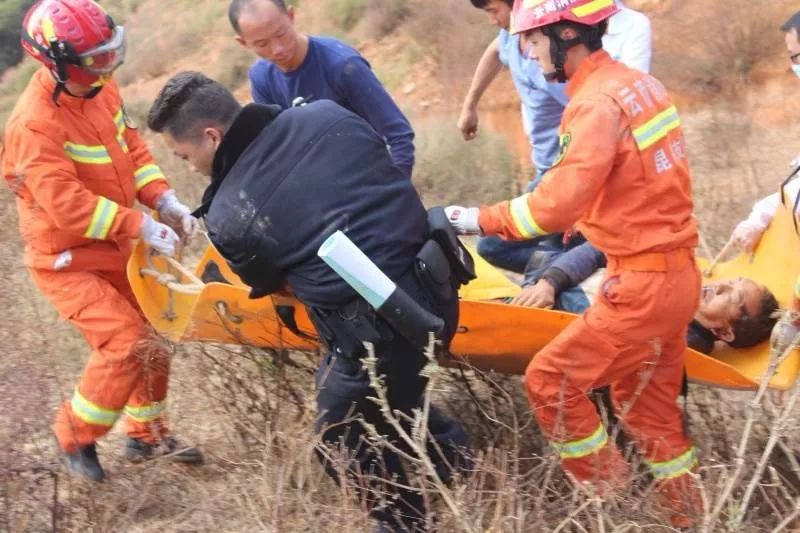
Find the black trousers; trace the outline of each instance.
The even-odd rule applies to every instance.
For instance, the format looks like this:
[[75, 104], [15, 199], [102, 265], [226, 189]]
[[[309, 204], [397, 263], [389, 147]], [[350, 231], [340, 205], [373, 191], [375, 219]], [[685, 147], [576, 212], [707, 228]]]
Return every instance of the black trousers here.
[[[393, 444], [408, 452], [408, 447], [386, 421], [378, 406], [368, 397], [376, 397], [375, 391], [371, 388], [367, 371], [362, 367], [361, 354], [338, 355], [334, 340], [317, 373], [317, 428], [326, 447], [333, 447], [349, 458], [344, 468], [328, 461], [323, 450], [318, 454], [328, 473], [340, 482], [339, 475], [343, 471], [357, 480], [354, 486], [359, 487], [360, 496], [371, 505], [371, 515], [393, 529], [424, 530], [425, 505], [421, 493], [408, 489], [409, 480], [399, 456], [384, 446], [373, 446], [366, 440], [367, 432], [357, 417], [373, 426]], [[375, 344], [378, 374], [383, 375], [390, 408], [412, 416], [412, 409], [420, 407], [427, 380], [418, 374], [427, 363], [424, 353], [414, 347], [398, 333], [390, 333]], [[431, 406], [428, 427], [430, 439], [427, 451], [444, 482], [451, 480], [453, 468], [462, 468], [469, 463], [468, 438], [462, 427], [455, 421], [443, 415], [435, 406]], [[413, 275], [406, 275], [398, 284], [419, 303], [446, 320], [445, 338], [449, 341], [457, 327], [458, 301], [438, 302], [428, 295]]]

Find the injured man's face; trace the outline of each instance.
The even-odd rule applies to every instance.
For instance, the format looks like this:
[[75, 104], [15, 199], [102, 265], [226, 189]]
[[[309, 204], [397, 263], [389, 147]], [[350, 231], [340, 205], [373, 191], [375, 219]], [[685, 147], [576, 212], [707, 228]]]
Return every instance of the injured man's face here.
[[704, 327], [712, 332], [718, 339], [738, 347], [752, 346], [768, 338], [775, 320], [771, 316], [778, 308], [778, 304], [774, 296], [766, 287], [760, 286], [751, 279], [739, 278], [717, 281], [702, 287], [699, 308], [694, 318]]

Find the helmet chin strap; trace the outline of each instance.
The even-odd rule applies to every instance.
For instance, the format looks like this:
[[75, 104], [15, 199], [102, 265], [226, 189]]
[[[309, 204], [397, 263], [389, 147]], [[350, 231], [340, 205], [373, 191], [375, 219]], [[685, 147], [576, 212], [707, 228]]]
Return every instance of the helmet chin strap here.
[[75, 65], [80, 64], [75, 53], [68, 43], [54, 39], [49, 42], [49, 47], [44, 47], [37, 42], [26, 33], [23, 28], [21, 37], [44, 56], [53, 61], [55, 68], [56, 87], [53, 92], [52, 99], [56, 106], [59, 106], [58, 100], [62, 92], [74, 97], [89, 99], [94, 98], [101, 90], [103, 85], [94, 87], [88, 93], [81, 95], [76, 95], [70, 92], [65, 85], [69, 77], [67, 69], [70, 64]]
[[577, 36], [570, 39], [564, 39], [559, 36], [555, 25], [546, 26], [541, 29], [542, 33], [550, 38], [550, 53], [551, 61], [555, 68], [554, 72], [544, 74], [546, 81], [557, 81], [564, 84], [567, 80], [565, 70], [566, 56], [568, 50], [580, 44], [588, 44], [597, 38], [597, 32], [602, 36], [601, 31], [594, 27], [590, 28], [586, 31], [577, 30]]
[[91, 99], [93, 98], [102, 90], [103, 86], [94, 87], [87, 93], [81, 95], [77, 95], [69, 91], [64, 81], [57, 80], [57, 85], [54, 91], [53, 96], [53, 100], [58, 106], [58, 98], [62, 92], [67, 94], [70, 96], [78, 98]]

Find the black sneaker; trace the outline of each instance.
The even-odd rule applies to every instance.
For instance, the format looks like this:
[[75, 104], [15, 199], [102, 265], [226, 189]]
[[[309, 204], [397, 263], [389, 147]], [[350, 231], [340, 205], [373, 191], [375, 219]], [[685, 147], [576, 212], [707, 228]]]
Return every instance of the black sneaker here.
[[83, 477], [89, 480], [98, 482], [103, 480], [105, 476], [104, 470], [100, 464], [97, 456], [95, 443], [87, 446], [80, 448], [75, 452], [69, 453], [62, 451], [61, 456], [62, 461], [70, 472]]
[[174, 437], [167, 437], [163, 439], [155, 444], [150, 444], [139, 439], [129, 438], [126, 439], [124, 449], [124, 456], [128, 459], [134, 462], [138, 462], [153, 459], [159, 457], [163, 457], [175, 462], [187, 464], [203, 464], [203, 456], [197, 447], [181, 445]]

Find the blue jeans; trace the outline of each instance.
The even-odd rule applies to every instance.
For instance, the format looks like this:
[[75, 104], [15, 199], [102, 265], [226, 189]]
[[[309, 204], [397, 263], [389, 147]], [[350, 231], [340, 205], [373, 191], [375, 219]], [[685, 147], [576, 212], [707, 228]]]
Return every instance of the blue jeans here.
[[[532, 258], [525, 272], [525, 279], [523, 285], [532, 285], [539, 281], [544, 273], [555, 261], [559, 257], [564, 254], [567, 250], [583, 241], [583, 239], [577, 239], [574, 245], [571, 241], [570, 245], [557, 251], [546, 251]], [[565, 311], [577, 314], [581, 314], [592, 304], [582, 288], [578, 285], [563, 289], [557, 296], [552, 308], [555, 310]]]
[[556, 252], [563, 251], [561, 240], [563, 234], [546, 235], [535, 239], [518, 241], [507, 241], [495, 236], [478, 238], [477, 249], [478, 254], [491, 264], [500, 268], [522, 274], [532, 254], [537, 251], [549, 251]]

